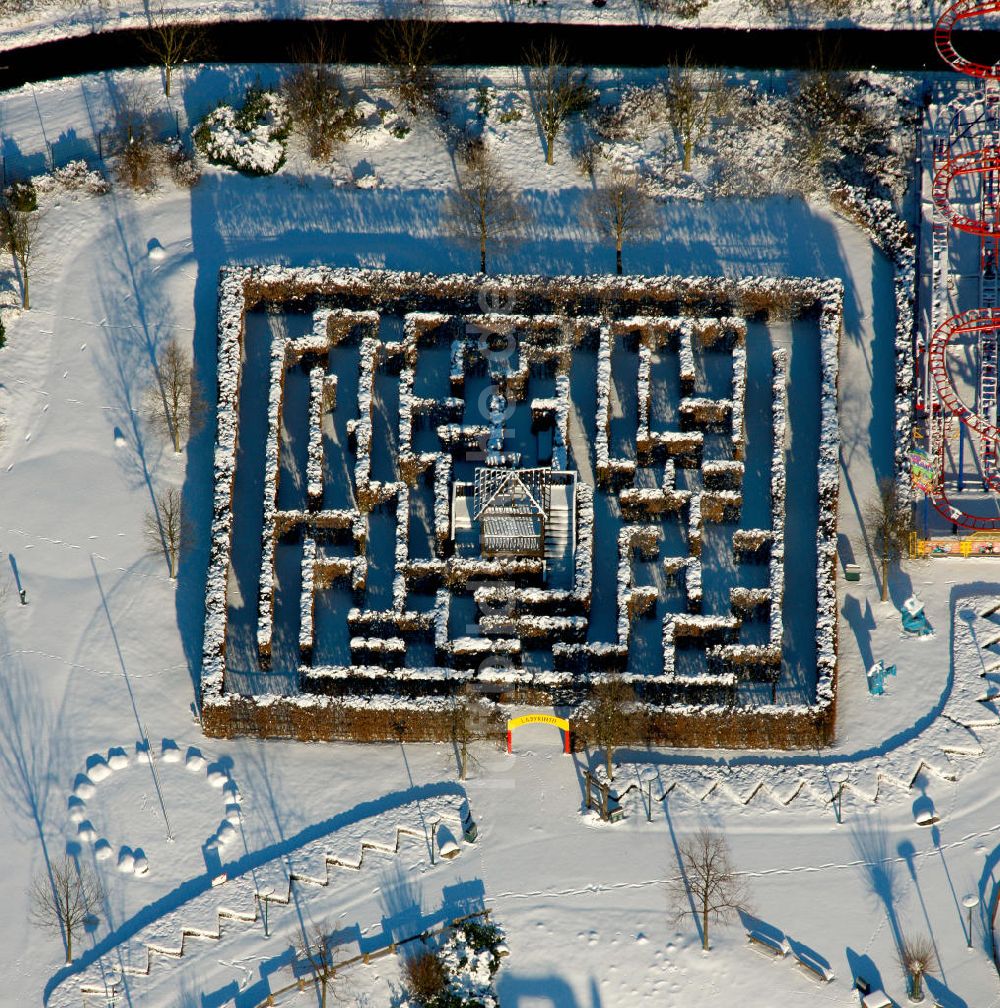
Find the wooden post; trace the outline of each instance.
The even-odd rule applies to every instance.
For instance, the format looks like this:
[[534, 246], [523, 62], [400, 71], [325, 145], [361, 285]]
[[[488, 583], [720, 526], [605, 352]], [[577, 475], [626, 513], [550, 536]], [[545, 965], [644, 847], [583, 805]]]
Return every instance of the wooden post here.
[[591, 810], [593, 806], [591, 786], [591, 776], [590, 771], [585, 769], [584, 771], [585, 793], [586, 806], [587, 810]]
[[609, 817], [609, 800], [610, 786], [607, 782], [600, 785], [601, 791], [601, 813], [603, 821], [607, 821]]

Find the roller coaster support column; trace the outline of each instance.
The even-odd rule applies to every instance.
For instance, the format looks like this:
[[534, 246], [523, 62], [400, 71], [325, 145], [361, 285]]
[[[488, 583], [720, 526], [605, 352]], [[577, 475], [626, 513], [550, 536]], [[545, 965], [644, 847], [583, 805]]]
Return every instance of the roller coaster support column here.
[[959, 460], [957, 476], [957, 488], [958, 492], [962, 492], [964, 487], [964, 437], [965, 425], [959, 422], [958, 427], [959, 453]]

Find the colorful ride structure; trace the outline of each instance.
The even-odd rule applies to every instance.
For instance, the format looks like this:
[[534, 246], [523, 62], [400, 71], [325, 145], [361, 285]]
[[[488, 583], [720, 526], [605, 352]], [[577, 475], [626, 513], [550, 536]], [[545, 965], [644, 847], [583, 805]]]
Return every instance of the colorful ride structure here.
[[[1000, 13], [1000, 0], [956, 0], [941, 13], [935, 28], [935, 45], [946, 63], [967, 78], [938, 118], [933, 135], [931, 337], [917, 336], [916, 438], [925, 444], [914, 452], [914, 478], [936, 510], [953, 526], [982, 531], [1000, 531], [1000, 477], [997, 446], [1000, 435], [997, 412], [998, 350], [1000, 343], [1000, 70], [1000, 64], [989, 65], [966, 58], [957, 50], [952, 33], [968, 19]], [[952, 266], [970, 260], [976, 244], [978, 282], [974, 294], [968, 283], [954, 277]], [[974, 477], [987, 496], [954, 496], [966, 491], [965, 443], [978, 466]]]

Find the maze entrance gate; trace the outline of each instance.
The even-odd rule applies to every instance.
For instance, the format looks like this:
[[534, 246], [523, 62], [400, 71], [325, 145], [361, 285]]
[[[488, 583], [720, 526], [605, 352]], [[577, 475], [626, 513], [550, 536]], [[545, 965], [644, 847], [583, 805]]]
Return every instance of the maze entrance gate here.
[[558, 727], [563, 732], [564, 754], [571, 754], [570, 721], [567, 719], [552, 715], [540, 714], [528, 714], [518, 717], [509, 719], [507, 723], [506, 745], [508, 754], [512, 754], [512, 734], [515, 729], [526, 724], [548, 724]]

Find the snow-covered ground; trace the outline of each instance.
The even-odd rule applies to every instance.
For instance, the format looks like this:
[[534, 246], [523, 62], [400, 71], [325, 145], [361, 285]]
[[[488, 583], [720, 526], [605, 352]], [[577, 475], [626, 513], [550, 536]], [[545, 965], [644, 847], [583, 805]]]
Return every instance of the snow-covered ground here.
[[855, 0], [846, 14], [831, 12], [835, 5], [823, 0], [792, 0], [786, 4], [748, 0], [709, 0], [693, 18], [679, 16], [677, 10], [685, 5], [661, 0], [613, 0], [599, 8], [589, 0], [440, 0], [436, 3], [388, 4], [381, 0], [275, 0], [263, 4], [256, 0], [173, 0], [160, 4], [90, 0], [36, 0], [11, 6], [0, 29], [0, 49], [10, 49], [50, 40], [112, 29], [147, 27], [151, 15], [160, 21], [208, 22], [226, 20], [260, 20], [270, 18], [371, 20], [388, 16], [405, 16], [411, 11], [434, 20], [574, 24], [659, 24], [677, 27], [796, 28], [848, 27], [930, 29], [944, 5], [924, 0]]
[[[655, 762], [668, 795], [647, 816], [634, 791], [625, 823], [606, 827], [581, 813], [580, 771], [600, 753], [563, 757], [556, 731], [541, 725], [519, 729], [512, 758], [483, 745], [469, 782], [460, 783], [448, 745], [357, 746], [203, 740], [194, 716], [211, 493], [211, 431], [198, 433], [179, 457], [147, 428], [137, 411], [151, 373], [150, 351], [174, 335], [192, 347], [200, 376], [213, 383], [218, 269], [227, 262], [321, 263], [446, 271], [469, 269], [470, 252], [442, 239], [438, 210], [454, 169], [438, 132], [418, 122], [404, 140], [374, 129], [342, 151], [335, 173], [316, 171], [297, 153], [279, 176], [254, 180], [211, 169], [191, 192], [164, 182], [154, 195], [49, 196], [30, 313], [5, 310], [8, 346], [0, 353], [0, 537], [6, 593], [0, 607], [0, 779], [7, 821], [3, 844], [5, 999], [11, 1004], [79, 1004], [79, 970], [144, 964], [144, 939], [176, 947], [182, 927], [218, 928], [218, 907], [252, 914], [254, 889], [280, 886], [285, 858], [310, 875], [324, 854], [357, 860], [365, 838], [395, 845], [395, 828], [406, 826], [398, 854], [367, 854], [359, 871], [334, 867], [326, 887], [295, 883], [289, 908], [271, 905], [270, 925], [224, 920], [221, 939], [188, 939], [181, 960], [157, 956], [149, 978], [128, 978], [133, 1005], [255, 1004], [293, 979], [288, 951], [302, 920], [331, 921], [350, 956], [485, 904], [507, 933], [510, 952], [496, 982], [504, 1008], [619, 1008], [648, 1002], [687, 1005], [853, 1004], [852, 973], [881, 983], [898, 1004], [906, 997], [894, 947], [900, 934], [930, 933], [942, 965], [929, 990], [943, 1008], [1000, 1006], [985, 909], [973, 913], [972, 951], [967, 950], [965, 893], [991, 898], [997, 864], [995, 712], [984, 702], [998, 629], [985, 611], [1000, 594], [1000, 574], [987, 559], [910, 565], [890, 585], [896, 605], [916, 588], [937, 634], [929, 640], [902, 639], [895, 605], [882, 605], [857, 513], [877, 476], [892, 474], [894, 308], [891, 266], [856, 229], [820, 207], [791, 198], [665, 203], [658, 209], [661, 237], [626, 248], [626, 269], [643, 272], [840, 276], [847, 285], [841, 367], [841, 555], [860, 559], [864, 579], [841, 587], [839, 735], [834, 748], [817, 754], [621, 751], [616, 787]], [[157, 782], [142, 762], [112, 772], [85, 802], [95, 832], [116, 847], [116, 858], [96, 863], [109, 892], [81, 961], [64, 971], [59, 940], [28, 926], [28, 882], [79, 836], [67, 801], [90, 757], [146, 738], [161, 757], [165, 738], [207, 757], [199, 770], [159, 759]], [[705, 955], [692, 922], [668, 923], [664, 880], [676, 872], [676, 843], [704, 823], [725, 830], [754, 897], [750, 927], [781, 936], [828, 964], [837, 978], [821, 988], [785, 959], [766, 959], [747, 945], [741, 926], [719, 931]], [[597, 272], [613, 260], [577, 214], [586, 182], [562, 146], [549, 169], [528, 123], [508, 135], [500, 154], [519, 179], [536, 223], [526, 241], [500, 250], [491, 266], [511, 273]], [[47, 144], [85, 143], [109, 117], [118, 74], [6, 94], [0, 103], [5, 148], [41, 168]], [[151, 490], [182, 486], [193, 529], [176, 584], [168, 580], [162, 556], [147, 556], [141, 532]], [[388, 957], [354, 968], [340, 981], [348, 1004], [391, 1005], [399, 967]], [[211, 67], [188, 80], [175, 106], [182, 126], [233, 89], [234, 72]], [[453, 862], [430, 864], [431, 823], [452, 824], [466, 802], [481, 831]], [[874, 657], [898, 664], [885, 696], [869, 697], [863, 671]], [[231, 804], [241, 804], [237, 835], [217, 849], [207, 845]], [[150, 872], [128, 876], [115, 865], [120, 846], [143, 849]], [[343, 184], [363, 163], [381, 180], [374, 190]], [[775, 327], [777, 342], [816, 337], [814, 325]], [[236, 782], [240, 803], [211, 785], [210, 767]], [[2, 303], [16, 300], [16, 278], [4, 264]], [[840, 819], [832, 801], [845, 778]], [[918, 826], [930, 803], [937, 822]], [[28, 598], [19, 606], [14, 571]]]

